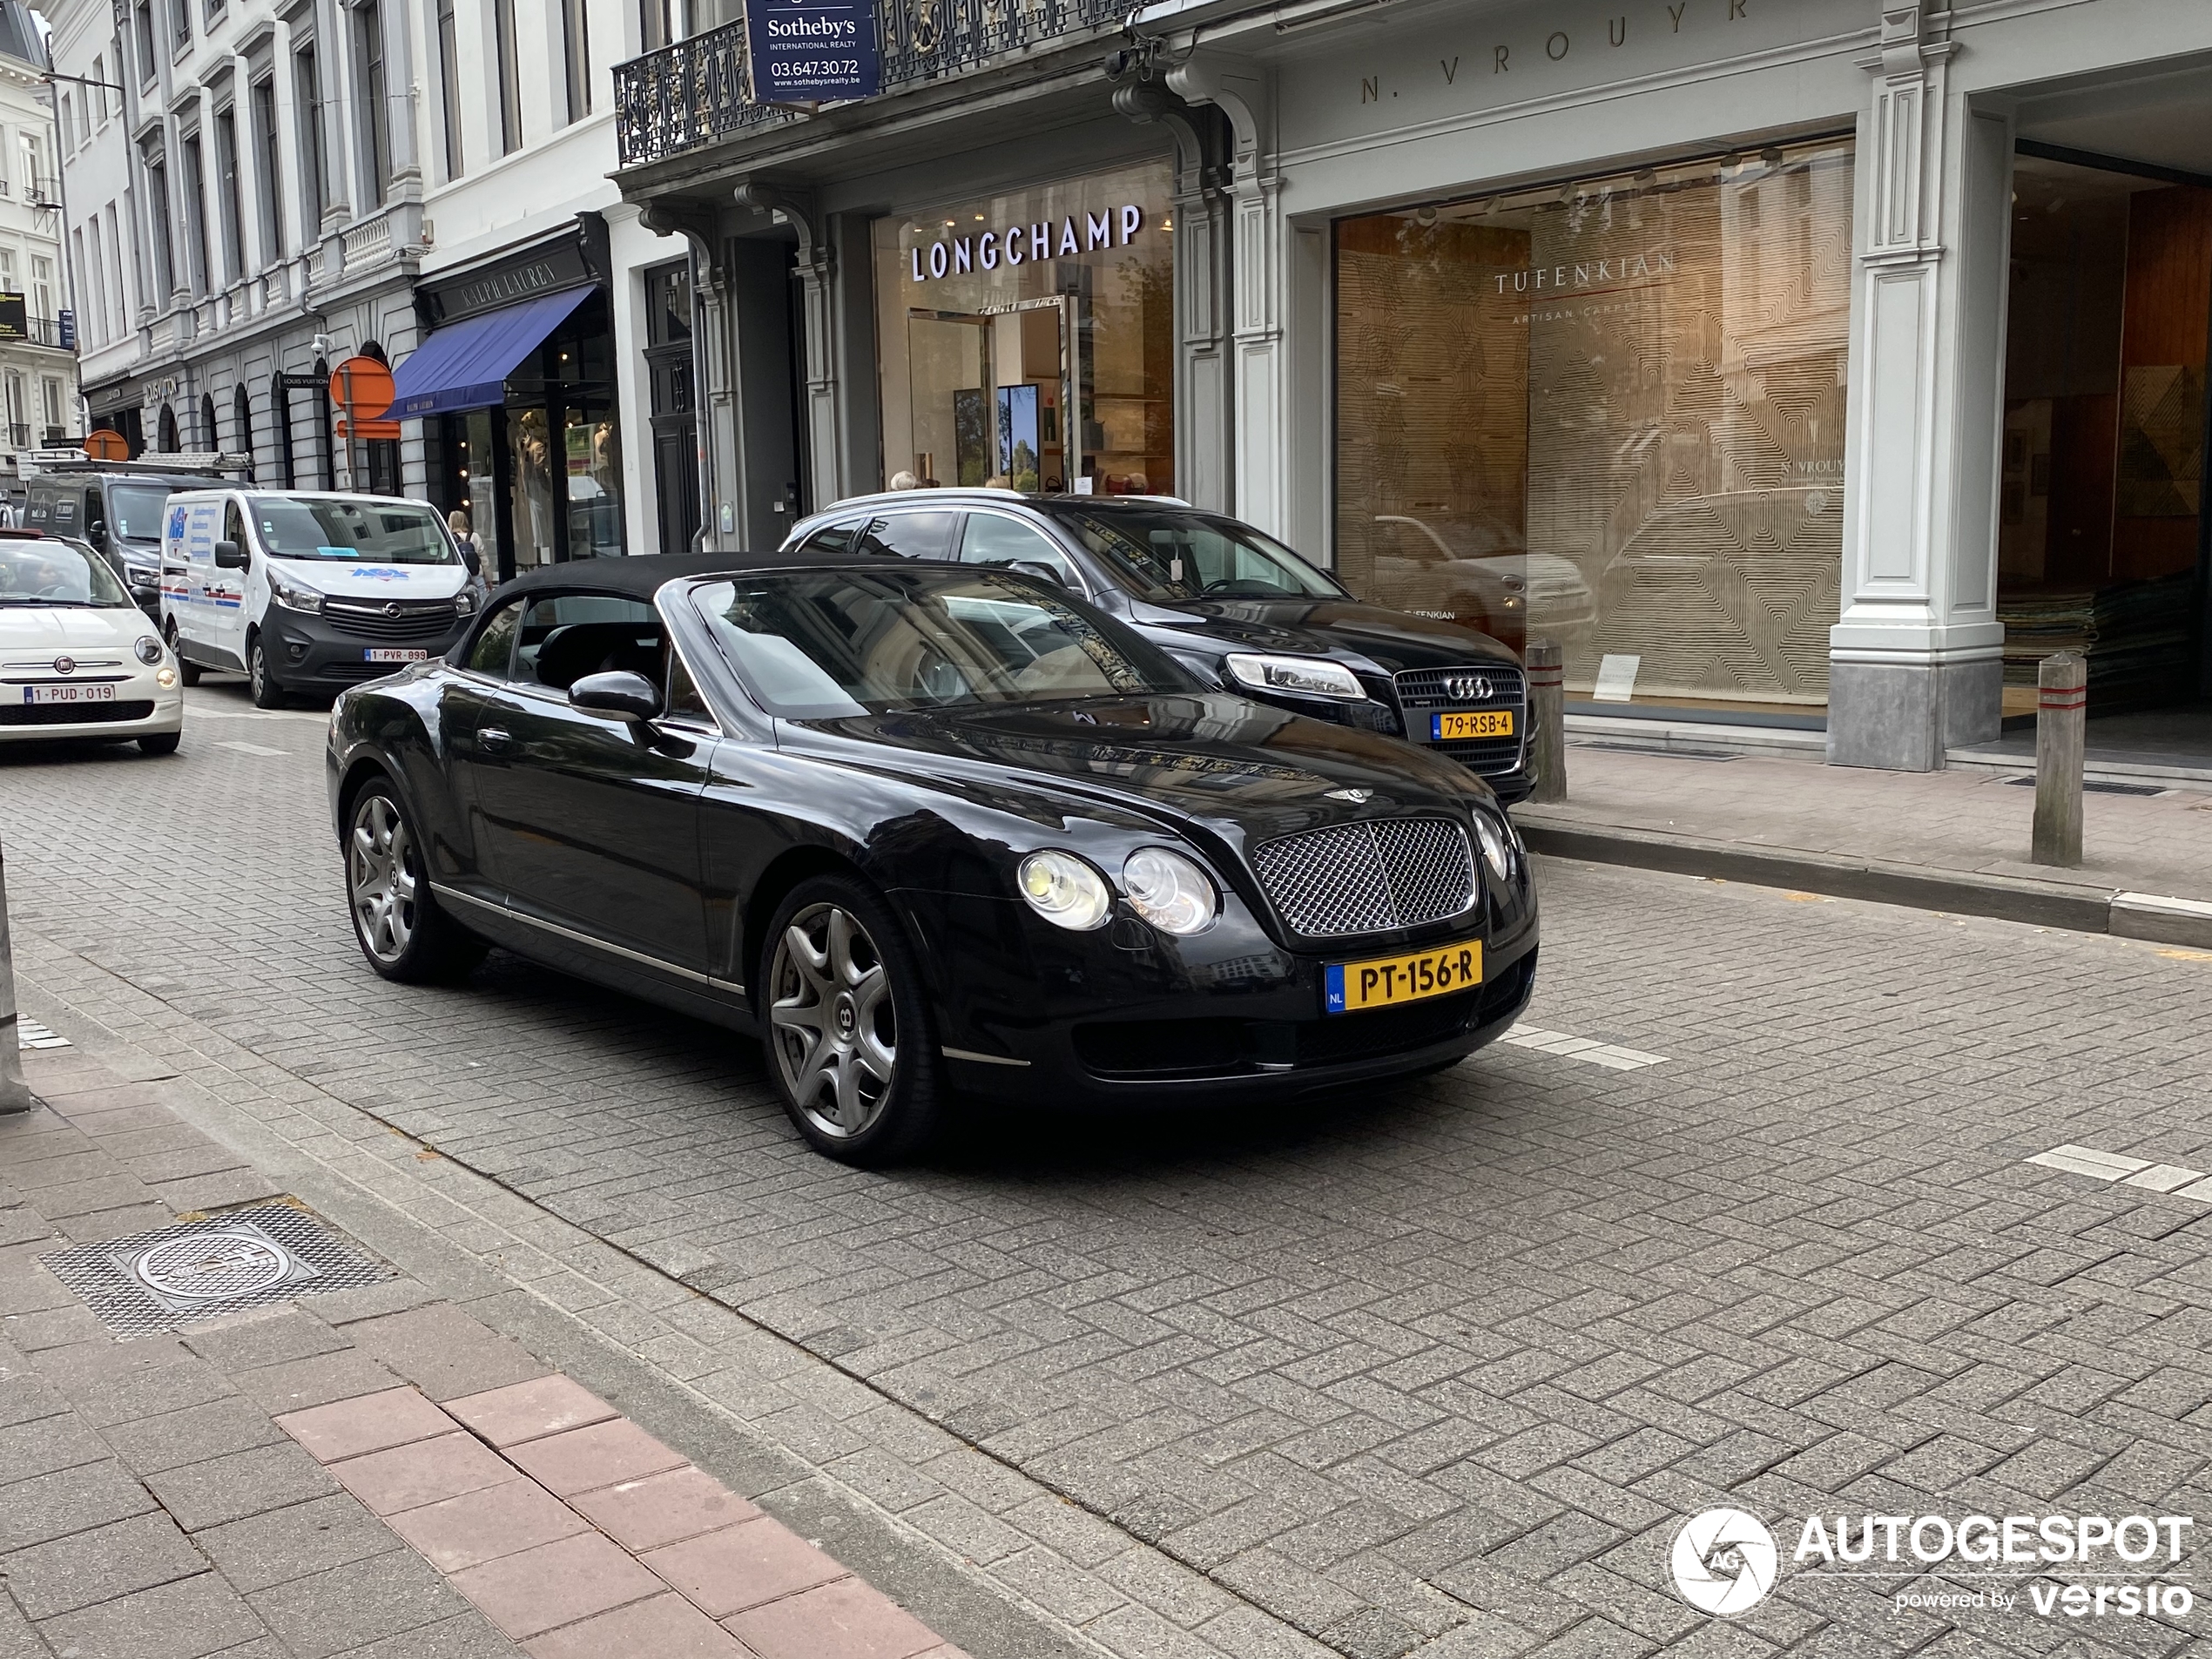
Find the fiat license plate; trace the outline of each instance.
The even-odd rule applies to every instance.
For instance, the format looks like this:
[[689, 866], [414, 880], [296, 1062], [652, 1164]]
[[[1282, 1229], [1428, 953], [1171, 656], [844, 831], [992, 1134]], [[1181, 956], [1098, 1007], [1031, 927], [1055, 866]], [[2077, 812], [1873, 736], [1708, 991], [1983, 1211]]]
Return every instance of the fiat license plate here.
[[24, 703], [34, 705], [61, 704], [86, 704], [117, 701], [117, 689], [111, 683], [57, 685], [30, 685], [24, 688]]
[[364, 659], [369, 663], [381, 664], [402, 664], [426, 660], [428, 654], [424, 649], [368, 648], [364, 651]]
[[1514, 733], [1514, 715], [1512, 710], [1437, 712], [1432, 716], [1432, 741], [1441, 742], [1512, 737]]
[[1480, 988], [1483, 978], [1481, 941], [1470, 941], [1403, 954], [1325, 966], [1325, 1013], [1335, 1015], [1413, 1001]]

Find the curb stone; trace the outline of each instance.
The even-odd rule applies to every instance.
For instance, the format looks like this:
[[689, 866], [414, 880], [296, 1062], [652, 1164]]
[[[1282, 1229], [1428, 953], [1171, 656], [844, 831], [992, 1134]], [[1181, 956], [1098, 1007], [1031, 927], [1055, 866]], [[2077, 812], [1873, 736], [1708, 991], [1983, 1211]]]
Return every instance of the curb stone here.
[[1936, 872], [1925, 867], [1841, 857], [1804, 851], [1745, 847], [1742, 844], [1630, 829], [1571, 825], [1514, 812], [1515, 821], [1529, 847], [1540, 855], [1619, 865], [1901, 906], [2189, 947], [2212, 949], [2212, 904], [2093, 886], [1966, 872]]

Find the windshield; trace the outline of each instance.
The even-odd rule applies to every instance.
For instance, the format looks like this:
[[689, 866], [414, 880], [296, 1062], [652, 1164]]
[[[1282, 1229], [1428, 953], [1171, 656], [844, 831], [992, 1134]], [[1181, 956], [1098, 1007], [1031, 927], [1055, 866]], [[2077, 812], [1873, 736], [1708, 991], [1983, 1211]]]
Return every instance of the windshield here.
[[790, 718], [826, 718], [923, 708], [1008, 705], [1184, 691], [1190, 685], [1170, 659], [1108, 618], [1028, 577], [988, 572], [895, 569], [791, 572], [701, 584], [694, 595], [728, 659], [772, 712]]
[[125, 538], [151, 542], [158, 540], [162, 533], [163, 509], [172, 488], [150, 484], [111, 484], [107, 493], [114, 534]]
[[0, 605], [76, 605], [128, 607], [132, 602], [105, 562], [90, 550], [54, 538], [0, 540]]
[[1169, 604], [1206, 598], [1345, 597], [1345, 592], [1333, 580], [1278, 543], [1246, 525], [1186, 510], [1121, 509], [1107, 511], [1055, 507], [1054, 515], [1110, 567], [1120, 585], [1141, 598]]
[[459, 562], [437, 516], [427, 506], [401, 501], [327, 499], [258, 496], [248, 500], [265, 550], [273, 556], [295, 559], [366, 560], [385, 564], [445, 565]]

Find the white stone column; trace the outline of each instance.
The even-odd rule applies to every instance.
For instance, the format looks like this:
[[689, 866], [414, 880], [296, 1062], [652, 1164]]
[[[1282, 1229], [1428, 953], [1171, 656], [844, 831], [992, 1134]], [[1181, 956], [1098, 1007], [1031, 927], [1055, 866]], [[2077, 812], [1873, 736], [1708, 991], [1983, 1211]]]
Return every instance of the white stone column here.
[[1284, 226], [1279, 206], [1271, 78], [1262, 65], [1201, 49], [1168, 70], [1167, 86], [1188, 102], [1215, 104], [1229, 118], [1233, 137], [1227, 208], [1230, 366], [1225, 401], [1231, 412], [1232, 506], [1239, 516], [1275, 535], [1289, 533], [1290, 426], [1284, 327], [1287, 302]]
[[2001, 725], [2002, 629], [1995, 616], [1995, 515], [2001, 409], [2012, 130], [2003, 113], [1977, 109], [1947, 87], [1949, 12], [1933, 3], [1884, 5], [1880, 55], [1862, 63], [1873, 78], [1859, 145], [1842, 618], [1831, 630], [1828, 759], [1836, 764], [1909, 770], [1940, 769], [1947, 747], [1994, 738]]

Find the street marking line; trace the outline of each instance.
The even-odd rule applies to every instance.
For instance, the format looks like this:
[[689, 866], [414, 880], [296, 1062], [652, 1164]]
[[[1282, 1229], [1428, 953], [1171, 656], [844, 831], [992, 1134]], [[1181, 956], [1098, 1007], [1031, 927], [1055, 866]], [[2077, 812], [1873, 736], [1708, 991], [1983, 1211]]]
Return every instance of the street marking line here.
[[1510, 1044], [1546, 1052], [1617, 1070], [1634, 1070], [1664, 1062], [1664, 1056], [1523, 1024], [1516, 1024], [1499, 1041]]
[[18, 1049], [51, 1049], [71, 1046], [70, 1040], [27, 1018], [17, 1018]]
[[2162, 1163], [2068, 1143], [2027, 1157], [2025, 1162], [2090, 1177], [2212, 1204], [2212, 1174], [2182, 1166]]
[[283, 757], [288, 755], [290, 752], [239, 740], [218, 740], [213, 746], [259, 757]]

